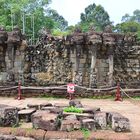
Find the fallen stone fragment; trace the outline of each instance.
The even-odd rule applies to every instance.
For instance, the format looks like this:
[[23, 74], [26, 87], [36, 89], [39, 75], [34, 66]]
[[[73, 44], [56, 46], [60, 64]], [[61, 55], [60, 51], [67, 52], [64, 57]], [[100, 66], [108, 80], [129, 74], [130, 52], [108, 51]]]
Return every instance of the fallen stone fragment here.
[[54, 105], [55, 107], [64, 108], [68, 106], [68, 104], [59, 103], [55, 103]]
[[40, 105], [40, 109], [43, 107], [51, 107], [53, 105], [50, 103], [43, 103], [41, 104]]
[[38, 104], [30, 103], [32, 104], [27, 104], [27, 107], [30, 108], [36, 108], [34, 109], [39, 110], [43, 107], [52, 106], [52, 104], [50, 103], [46, 103]]
[[83, 118], [81, 117], [86, 117], [93, 118], [94, 117], [93, 114], [85, 113], [79, 113], [67, 112], [63, 112], [63, 116], [65, 117], [71, 115], [76, 115], [79, 119], [79, 117]]
[[76, 120], [63, 120], [61, 124], [61, 126], [60, 130], [63, 131], [68, 131], [77, 130], [81, 128], [81, 124], [80, 121]]
[[80, 101], [76, 100], [72, 100], [69, 102], [69, 106], [72, 106], [82, 108], [83, 106]]
[[85, 128], [89, 130], [95, 130], [96, 129], [95, 120], [93, 119], [84, 119], [80, 122], [82, 123], [82, 128]]
[[96, 112], [94, 115], [94, 119], [96, 123], [96, 128], [99, 129], [106, 129], [107, 125], [107, 116], [106, 112]]
[[77, 119], [76, 115], [69, 115], [64, 118], [66, 120], [77, 120]]
[[109, 113], [109, 116], [111, 124], [112, 129], [116, 132], [130, 132], [131, 131], [130, 128], [130, 123], [129, 119], [125, 117], [118, 113]]
[[41, 109], [40, 108], [40, 105], [38, 104], [27, 104], [28, 109], [29, 108], [33, 108], [37, 110]]
[[24, 119], [26, 123], [27, 122], [31, 122], [31, 115], [37, 110], [35, 109], [22, 109], [24, 110], [20, 110], [18, 113], [19, 117], [19, 119]]
[[57, 128], [59, 124], [59, 120], [58, 119], [57, 120], [58, 116], [57, 114], [49, 113], [45, 111], [38, 111], [32, 115], [32, 119], [33, 127], [37, 129], [41, 129], [51, 131], [57, 130]]
[[17, 108], [9, 106], [4, 105], [0, 105], [0, 126], [16, 126], [17, 125], [19, 121], [18, 116], [18, 112]]
[[89, 113], [93, 114], [98, 111], [100, 111], [100, 108], [80, 108], [83, 112], [84, 113]]
[[0, 140], [18, 140], [15, 136], [7, 135], [0, 135]]
[[54, 113], [58, 114], [62, 112], [63, 110], [63, 109], [56, 107], [52, 107], [54, 106], [50, 107], [52, 106], [48, 107], [42, 107], [41, 110], [49, 111], [50, 113]]

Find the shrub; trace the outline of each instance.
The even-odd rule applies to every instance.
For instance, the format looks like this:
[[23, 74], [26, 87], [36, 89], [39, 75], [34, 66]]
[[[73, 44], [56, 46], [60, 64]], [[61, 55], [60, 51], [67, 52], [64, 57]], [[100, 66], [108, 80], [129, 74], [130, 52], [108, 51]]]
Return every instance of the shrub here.
[[68, 107], [67, 107], [63, 109], [64, 112], [68, 112], [79, 113], [83, 113], [83, 110], [79, 108], [72, 106]]

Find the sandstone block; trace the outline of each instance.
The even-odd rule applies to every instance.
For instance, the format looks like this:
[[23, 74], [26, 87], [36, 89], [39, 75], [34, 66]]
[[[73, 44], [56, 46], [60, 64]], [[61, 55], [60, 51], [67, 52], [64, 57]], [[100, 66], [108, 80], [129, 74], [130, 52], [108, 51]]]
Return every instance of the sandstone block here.
[[114, 131], [119, 132], [129, 132], [130, 130], [130, 123], [129, 119], [125, 117], [118, 113], [110, 113], [109, 116], [111, 122], [111, 126]]
[[58, 116], [57, 114], [49, 113], [45, 111], [38, 111], [32, 115], [32, 119], [33, 127], [37, 129], [41, 129], [51, 131], [55, 131], [57, 128], [58, 124], [57, 120]]
[[17, 125], [19, 121], [18, 116], [18, 112], [17, 108], [9, 106], [4, 105], [0, 105], [0, 126], [7, 126], [7, 127], [9, 126], [13, 126]]
[[96, 123], [96, 128], [99, 129], [106, 129], [107, 123], [107, 116], [106, 112], [97, 112], [94, 114], [94, 118]]
[[69, 106], [72, 106], [82, 108], [83, 106], [80, 101], [76, 100], [72, 100], [69, 102]]
[[80, 121], [76, 120], [63, 120], [61, 124], [61, 126], [60, 130], [63, 131], [68, 131], [77, 130], [81, 128], [81, 124]]
[[84, 119], [81, 121], [82, 125], [83, 128], [87, 128], [89, 130], [95, 130], [96, 129], [95, 120], [93, 119]]
[[30, 122], [31, 120], [31, 115], [37, 110], [33, 109], [22, 109], [24, 110], [20, 110], [18, 113], [19, 117], [20, 120], [21, 118], [25, 120], [25, 122]]

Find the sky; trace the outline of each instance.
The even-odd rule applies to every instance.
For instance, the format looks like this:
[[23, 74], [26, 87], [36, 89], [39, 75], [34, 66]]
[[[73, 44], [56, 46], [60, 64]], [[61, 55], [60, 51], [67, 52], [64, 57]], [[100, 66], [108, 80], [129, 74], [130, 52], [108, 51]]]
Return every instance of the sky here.
[[69, 25], [74, 25], [80, 21], [80, 13], [84, 12], [84, 9], [89, 5], [95, 3], [97, 5], [101, 4], [108, 13], [110, 17], [110, 20], [114, 22], [114, 24], [120, 23], [121, 21], [122, 16], [126, 14], [127, 13], [131, 15], [132, 15], [134, 10], [139, 9], [140, 9], [140, 0], [52, 0], [52, 2], [50, 6], [53, 9], [57, 10], [57, 12], [61, 15], [68, 21]]

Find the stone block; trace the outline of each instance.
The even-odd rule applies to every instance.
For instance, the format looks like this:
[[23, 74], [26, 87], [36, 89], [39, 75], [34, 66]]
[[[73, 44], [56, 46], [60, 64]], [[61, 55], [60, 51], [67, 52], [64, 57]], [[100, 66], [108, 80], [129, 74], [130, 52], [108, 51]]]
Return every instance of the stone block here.
[[49, 113], [45, 111], [38, 111], [32, 115], [32, 119], [33, 127], [37, 129], [41, 129], [49, 131], [53, 131], [57, 130], [57, 128], [59, 124], [58, 123], [58, 119], [57, 121], [58, 116], [57, 114]]
[[86, 59], [80, 59], [80, 63], [84, 64], [86, 61]]
[[39, 104], [35, 104], [34, 103], [30, 104], [27, 104], [28, 109], [29, 108], [33, 108], [37, 110], [40, 109], [40, 105]]
[[0, 75], [0, 81], [6, 81], [7, 79], [7, 74], [8, 76], [7, 72], [1, 72]]
[[95, 130], [96, 129], [95, 120], [93, 119], [83, 119], [82, 121], [81, 119], [82, 128], [85, 128], [89, 130]]
[[0, 126], [7, 126], [5, 127], [12, 126], [16, 126], [17, 125], [19, 121], [18, 116], [18, 112], [17, 108], [9, 106], [4, 105], [0, 105]]
[[0, 135], [0, 140], [18, 140], [15, 136], [9, 135]]
[[43, 103], [41, 104], [40, 105], [40, 109], [43, 107], [52, 107], [52, 104], [50, 103]]
[[81, 124], [80, 121], [76, 120], [63, 120], [61, 124], [61, 126], [60, 130], [63, 131], [68, 131], [77, 130], [81, 128]]
[[27, 122], [30, 122], [31, 120], [31, 115], [37, 110], [33, 109], [23, 109], [18, 112], [19, 118], [20, 119], [24, 119], [26, 123]]
[[55, 107], [51, 106], [53, 107], [49, 106], [51, 107], [42, 107], [41, 110], [49, 111], [51, 113], [59, 114], [64, 110], [61, 108]]
[[118, 113], [109, 113], [109, 121], [110, 119], [112, 129], [116, 132], [129, 132], [130, 130], [130, 123], [129, 119], [125, 117]]
[[60, 108], [64, 108], [68, 106], [68, 104], [59, 103], [55, 103], [54, 106]]
[[96, 123], [96, 128], [99, 129], [106, 129], [107, 125], [107, 116], [106, 112], [97, 112], [94, 114], [94, 118]]
[[95, 116], [93, 114], [85, 113], [79, 113], [67, 112], [63, 112], [63, 116], [65, 117], [71, 115], [76, 115], [76, 116], [78, 119], [83, 118], [93, 118]]
[[76, 115], [69, 115], [65, 117], [64, 120], [77, 120], [77, 119]]
[[83, 113], [88, 113], [93, 114], [98, 111], [100, 111], [100, 108], [81, 108], [83, 111]]
[[72, 100], [69, 102], [69, 106], [72, 106], [82, 108], [83, 106], [80, 101], [76, 100]]

